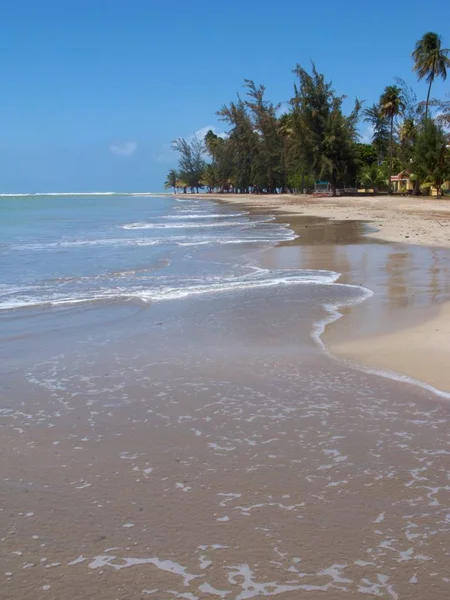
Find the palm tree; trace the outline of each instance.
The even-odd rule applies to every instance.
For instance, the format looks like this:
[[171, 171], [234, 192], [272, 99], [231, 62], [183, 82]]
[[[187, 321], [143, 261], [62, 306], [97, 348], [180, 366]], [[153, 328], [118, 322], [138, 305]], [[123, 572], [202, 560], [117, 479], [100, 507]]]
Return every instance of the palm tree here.
[[389, 139], [387, 118], [381, 114], [381, 108], [379, 104], [373, 104], [373, 105], [364, 109], [363, 112], [364, 122], [370, 123], [372, 131], [372, 143], [377, 152], [377, 159], [378, 165], [380, 165], [386, 153]]
[[364, 168], [360, 175], [360, 184], [366, 189], [373, 189], [374, 196], [380, 189], [386, 189], [386, 176], [385, 165], [380, 166], [375, 163], [371, 164], [373, 165], [369, 165]]
[[390, 120], [390, 149], [389, 172], [388, 188], [390, 195], [392, 192], [392, 181], [391, 183], [393, 160], [393, 144], [394, 118], [403, 113], [405, 109], [405, 103], [401, 88], [392, 85], [386, 87], [380, 98], [380, 107], [381, 115]]
[[402, 143], [409, 143], [413, 144], [415, 140], [417, 133], [417, 125], [415, 121], [412, 117], [406, 117], [403, 121], [399, 129], [399, 138]]
[[422, 38], [416, 42], [415, 50], [413, 51], [412, 56], [415, 62], [413, 70], [417, 72], [419, 81], [424, 78], [429, 85], [427, 95], [425, 116], [427, 119], [431, 87], [433, 82], [436, 77], [441, 77], [444, 81], [447, 76], [447, 68], [450, 68], [450, 60], [448, 56], [450, 49], [445, 49], [441, 47], [442, 42], [441, 38], [437, 33], [429, 32], [424, 34]]
[[165, 189], [173, 188], [175, 194], [176, 192], [177, 185], [178, 175], [176, 171], [177, 170], [171, 169], [168, 174], [166, 180], [164, 184]]

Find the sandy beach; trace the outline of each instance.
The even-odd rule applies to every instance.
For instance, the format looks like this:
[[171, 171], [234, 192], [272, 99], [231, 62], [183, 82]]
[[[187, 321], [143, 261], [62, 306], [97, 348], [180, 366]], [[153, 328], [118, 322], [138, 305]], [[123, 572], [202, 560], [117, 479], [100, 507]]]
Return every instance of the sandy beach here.
[[[333, 269], [342, 273], [342, 281], [366, 286], [375, 292], [375, 299], [344, 311], [344, 318], [328, 326], [322, 338], [331, 353], [346, 360], [385, 372], [403, 375], [422, 382], [446, 393], [450, 393], [450, 372], [445, 367], [450, 361], [450, 252], [446, 249], [450, 248], [450, 200], [407, 197], [304, 197], [288, 195], [270, 196], [220, 195], [200, 194], [199, 197], [215, 198], [219, 201], [244, 206], [248, 210], [273, 214], [291, 225], [299, 236], [299, 242], [314, 247], [305, 261], [304, 254], [290, 261], [290, 267], [295, 268], [300, 260], [305, 268]], [[357, 237], [363, 243], [373, 242], [367, 250], [364, 264], [354, 254], [343, 261], [336, 260], [337, 245], [355, 243]], [[388, 258], [375, 250], [385, 243], [391, 249]], [[384, 270], [385, 280], [380, 286], [380, 277]]]
[[[427, 386], [447, 390], [449, 248], [389, 241], [369, 236], [367, 219], [333, 218], [273, 209], [273, 205], [235, 205], [165, 198], [97, 198], [68, 203], [65, 198], [38, 200], [13, 200], [8, 214], [16, 214], [18, 201], [23, 224], [13, 236], [3, 264], [12, 282], [0, 313], [0, 376], [3, 391], [0, 412], [0, 551], [3, 596], [9, 600], [246, 600], [269, 597], [285, 600], [360, 599], [443, 600], [449, 591], [449, 402]], [[372, 367], [409, 374], [424, 384], [380, 376]], [[24, 273], [35, 274], [26, 287], [16, 285]], [[342, 313], [332, 324], [333, 307]]]
[[352, 197], [320, 197], [289, 195], [279, 195], [200, 194], [191, 196], [205, 197], [235, 204], [242, 204], [279, 213], [290, 213], [298, 215], [313, 216], [339, 220], [347, 219], [371, 222], [377, 231], [368, 235], [389, 242], [398, 242], [450, 248], [450, 199], [411, 197], [366, 196], [358, 198]]

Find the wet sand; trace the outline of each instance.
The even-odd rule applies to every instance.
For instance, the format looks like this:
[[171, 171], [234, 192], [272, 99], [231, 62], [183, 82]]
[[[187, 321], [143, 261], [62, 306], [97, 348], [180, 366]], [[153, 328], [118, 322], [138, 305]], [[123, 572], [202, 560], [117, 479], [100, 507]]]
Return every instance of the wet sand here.
[[[328, 316], [319, 302], [328, 287], [312, 286], [307, 297], [296, 288], [278, 287], [243, 294], [159, 304], [123, 320], [124, 336], [112, 318], [110, 339], [93, 339], [96, 319], [92, 309], [90, 331], [65, 332], [65, 350], [31, 349], [39, 357], [23, 368], [18, 354], [2, 374], [0, 469], [2, 593], [9, 600], [144, 600], [243, 600], [266, 597], [294, 600], [346, 599], [441, 600], [450, 594], [449, 402], [412, 384], [390, 380], [360, 370], [327, 356], [311, 337], [315, 325]], [[413, 323], [427, 328], [447, 310], [449, 272], [447, 250], [369, 241], [364, 223], [287, 216], [301, 238], [254, 254], [255, 263], [272, 268], [325, 268], [342, 273], [342, 281], [373, 289], [374, 296], [341, 312], [345, 316], [328, 326], [323, 338], [330, 349], [343, 338], [360, 348], [377, 334], [398, 337], [397, 356]], [[358, 289], [333, 288], [332, 297], [344, 300]], [[429, 338], [427, 357], [437, 350]], [[425, 336], [423, 328], [412, 339]]]
[[[1, 446], [2, 593], [9, 599], [136, 599], [241, 600], [265, 597], [323, 599], [367, 598], [443, 600], [449, 593], [449, 405], [420, 389], [347, 368], [316, 350], [306, 338], [299, 345], [292, 317], [299, 311], [296, 291], [257, 292], [232, 307], [226, 299], [218, 305], [189, 303], [185, 309], [190, 328], [209, 323], [187, 348], [175, 343], [183, 326], [166, 312], [163, 325], [153, 331], [150, 345], [146, 333], [133, 337], [131, 350], [120, 340], [89, 351], [74, 347], [71, 353], [34, 365], [24, 378], [14, 371], [3, 379], [10, 394], [5, 407]], [[276, 305], [283, 306], [274, 324], [268, 316]], [[235, 343], [224, 344], [224, 330]], [[18, 389], [22, 391], [22, 404], [16, 404]]]
[[342, 274], [340, 281], [367, 287], [375, 294], [361, 305], [342, 310], [343, 318], [328, 326], [323, 339], [328, 349], [337, 356], [369, 367], [410, 377], [450, 394], [450, 370], [443, 368], [450, 360], [450, 311], [442, 306], [450, 296], [450, 201], [407, 198], [372, 198], [306, 199], [300, 202], [297, 197], [258, 197], [250, 202], [241, 203], [245, 197], [231, 198], [219, 196], [220, 201], [231, 202], [258, 214], [275, 214], [278, 220], [288, 223], [300, 237], [281, 246], [273, 255], [272, 263], [263, 265], [293, 268], [331, 269]]
[[397, 373], [403, 373], [420, 381], [450, 393], [448, 367], [450, 363], [449, 341], [450, 337], [450, 302], [439, 306], [435, 316], [430, 318], [429, 309], [420, 309], [411, 313], [416, 315], [416, 321], [403, 329], [361, 339], [329, 343], [330, 350], [339, 357], [343, 357], [353, 362], [363, 364], [369, 367], [376, 366], [386, 371], [392, 370], [394, 364]]

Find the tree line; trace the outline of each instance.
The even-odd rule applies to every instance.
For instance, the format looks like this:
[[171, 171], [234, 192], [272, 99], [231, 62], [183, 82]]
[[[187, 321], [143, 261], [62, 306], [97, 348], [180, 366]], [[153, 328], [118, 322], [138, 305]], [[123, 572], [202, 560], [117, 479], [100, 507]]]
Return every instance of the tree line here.
[[[438, 78], [445, 80], [450, 66], [449, 49], [443, 48], [441, 36], [429, 31], [416, 44], [412, 53], [413, 67], [419, 81], [424, 80], [428, 83], [426, 101], [419, 101], [413, 89], [400, 78], [395, 78], [395, 84], [386, 86], [377, 103], [368, 106], [356, 98], [352, 112], [346, 115], [342, 109], [345, 96], [337, 95], [330, 81], [312, 65], [309, 70], [297, 65], [293, 72], [297, 78], [286, 111], [280, 111], [282, 104], [275, 104], [266, 98], [266, 88], [245, 79], [245, 94], [221, 108], [216, 115], [227, 125], [227, 135], [219, 136], [210, 129], [204, 138], [176, 139], [171, 146], [179, 153], [178, 168], [169, 171], [165, 184], [166, 189], [198, 191], [205, 188], [209, 191], [244, 193], [269, 193], [310, 191], [317, 181], [326, 181], [334, 197], [340, 189], [362, 187], [368, 189], [392, 192], [391, 175], [407, 170], [414, 185], [414, 193], [419, 194], [433, 185], [439, 194], [445, 181], [450, 177], [450, 139], [446, 129], [450, 124], [450, 100], [432, 99], [431, 92], [434, 81]], [[370, 143], [361, 143], [357, 125], [361, 120], [370, 125], [372, 136]]]

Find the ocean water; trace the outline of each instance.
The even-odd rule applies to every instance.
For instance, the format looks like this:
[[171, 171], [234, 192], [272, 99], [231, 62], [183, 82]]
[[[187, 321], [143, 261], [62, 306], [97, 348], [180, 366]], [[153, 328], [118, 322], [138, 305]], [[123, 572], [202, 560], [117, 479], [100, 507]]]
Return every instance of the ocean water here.
[[[39, 352], [62, 346], [72, 336], [75, 340], [93, 328], [100, 338], [109, 339], [121, 326], [111, 326], [111, 321], [130, 320], [121, 332], [130, 334], [161, 312], [155, 305], [168, 301], [179, 301], [170, 311], [186, 310], [181, 300], [223, 296], [244, 299], [251, 290], [302, 288], [301, 296], [306, 303], [309, 295], [314, 295], [314, 304], [332, 304], [336, 301], [357, 301], [367, 293], [340, 286], [330, 287], [340, 276], [336, 272], [301, 269], [263, 269], [259, 260], [261, 253], [296, 237], [290, 229], [266, 216], [251, 216], [244, 210], [237, 210], [206, 200], [187, 199], [176, 200], [169, 197], [127, 196], [54, 196], [3, 197], [0, 202], [0, 312], [1, 338], [4, 355], [22, 355], [32, 348], [39, 348]], [[65, 331], [63, 339], [57, 334]]]
[[232, 211], [207, 201], [182, 200], [142, 197], [53, 197], [2, 198], [0, 205], [0, 240], [2, 281], [0, 291], [0, 310], [51, 307], [101, 301], [123, 301], [132, 299], [148, 302], [229, 289], [240, 289], [284, 283], [288, 284], [305, 279], [330, 281], [336, 274], [304, 273], [269, 273], [244, 263], [209, 260], [209, 252], [202, 253], [199, 259], [193, 258], [194, 251], [204, 247], [215, 253], [220, 246], [243, 246], [243, 251], [251, 245], [272, 244], [295, 237], [288, 229], [272, 223], [268, 217], [251, 218], [243, 211]]
[[428, 391], [356, 369], [328, 356], [319, 339], [326, 322], [337, 317], [339, 307], [364, 302], [371, 290], [340, 283], [338, 272], [295, 268], [276, 269], [282, 244], [295, 236], [288, 226], [207, 200], [128, 196], [38, 197], [0, 199], [0, 377], [2, 384], [0, 412], [0, 470], [2, 591], [11, 599], [131, 598], [207, 600], [275, 597], [287, 600], [300, 598], [446, 598], [449, 591], [449, 406]]

